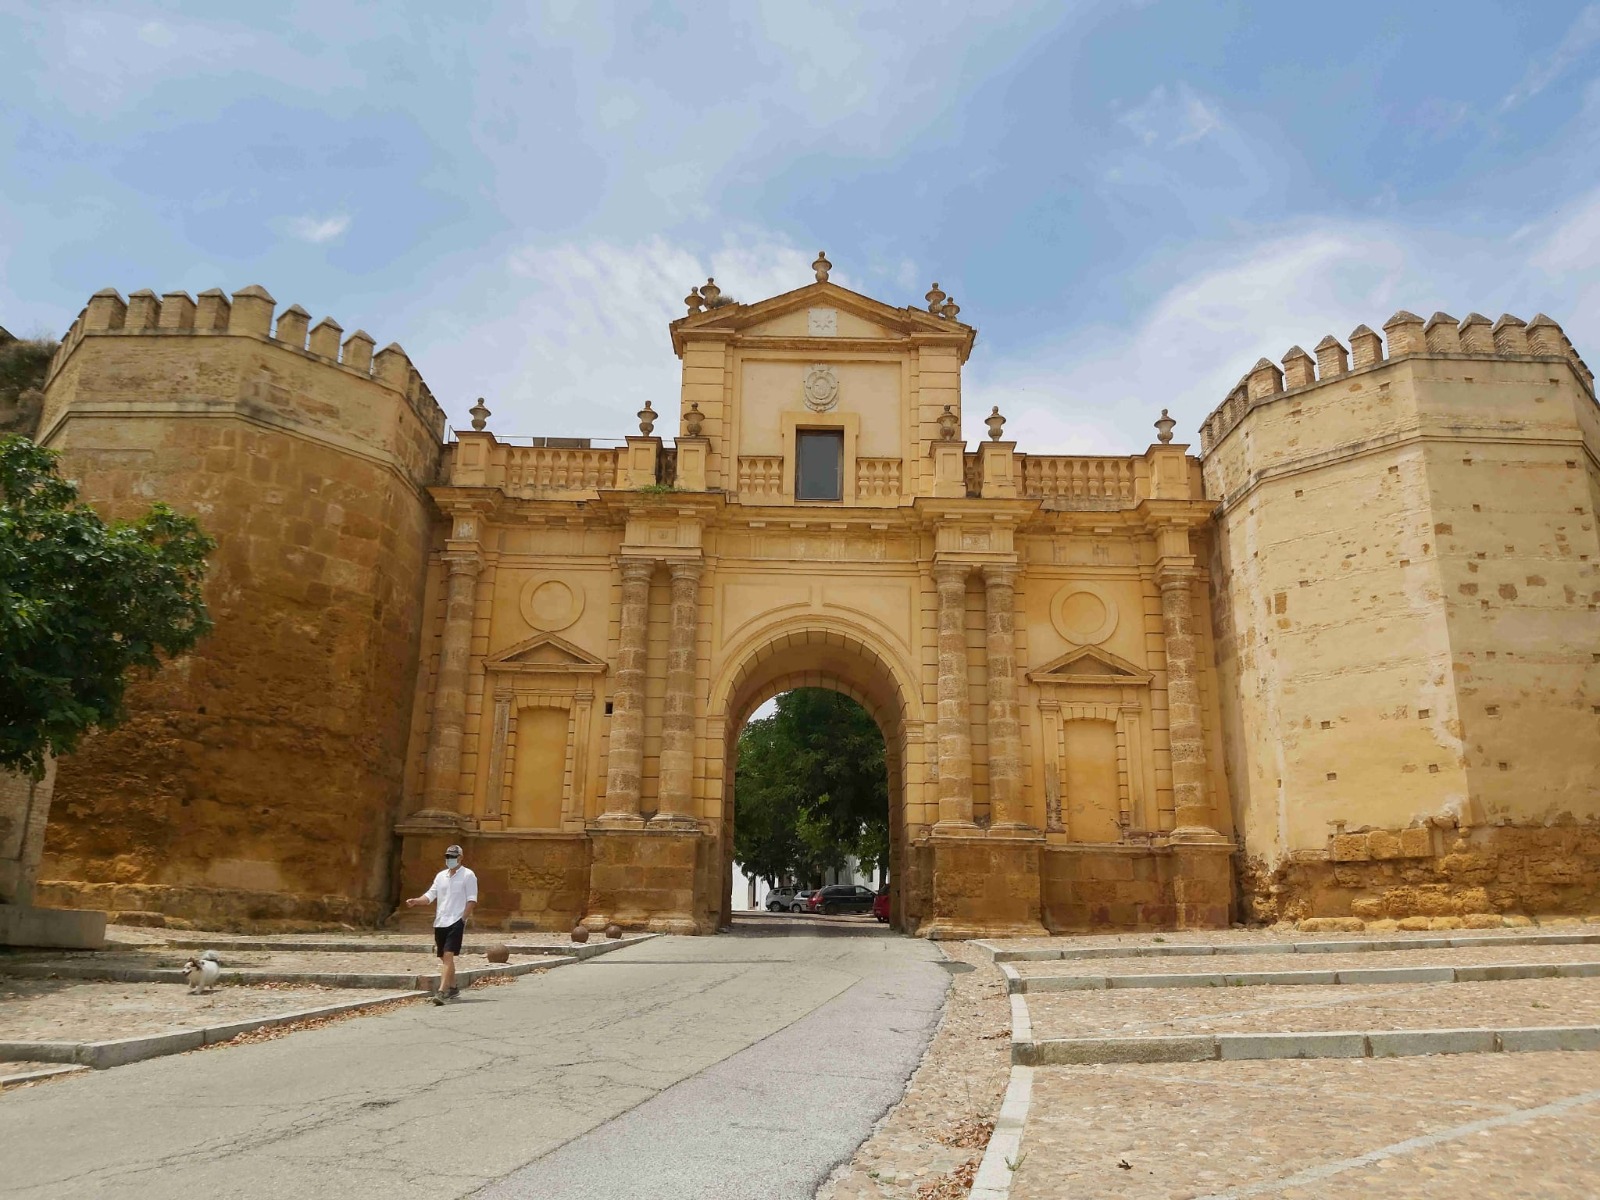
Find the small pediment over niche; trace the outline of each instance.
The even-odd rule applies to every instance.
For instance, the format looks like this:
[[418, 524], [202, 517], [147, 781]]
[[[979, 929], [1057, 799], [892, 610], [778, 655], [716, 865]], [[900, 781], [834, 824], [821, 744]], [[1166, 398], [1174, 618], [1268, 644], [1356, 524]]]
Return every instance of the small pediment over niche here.
[[512, 646], [488, 658], [486, 665], [489, 671], [569, 674], [594, 674], [603, 672], [607, 667], [605, 663], [554, 634], [540, 634]]
[[1139, 685], [1149, 683], [1153, 676], [1150, 672], [1100, 647], [1089, 646], [1076, 649], [1029, 673], [1028, 678], [1035, 683]]

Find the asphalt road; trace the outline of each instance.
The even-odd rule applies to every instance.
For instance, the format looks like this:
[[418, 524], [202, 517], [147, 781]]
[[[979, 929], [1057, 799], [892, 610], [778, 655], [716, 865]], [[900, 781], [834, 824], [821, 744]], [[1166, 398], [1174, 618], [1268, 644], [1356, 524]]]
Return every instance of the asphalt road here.
[[948, 980], [935, 947], [855, 920], [760, 917], [743, 920], [741, 933], [710, 938], [664, 938], [510, 985], [473, 990], [449, 1007], [417, 1005], [272, 1041], [157, 1059], [0, 1095], [0, 1195], [30, 1197], [386, 1198], [458, 1196], [568, 1198], [803, 1198], [868, 1135], [875, 1121], [898, 1097], [934, 1030]]

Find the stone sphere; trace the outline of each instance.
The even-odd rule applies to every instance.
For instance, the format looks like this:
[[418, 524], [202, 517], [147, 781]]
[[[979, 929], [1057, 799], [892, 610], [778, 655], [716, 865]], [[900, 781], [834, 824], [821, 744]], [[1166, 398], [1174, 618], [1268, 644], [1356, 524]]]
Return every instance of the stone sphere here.
[[504, 964], [509, 961], [510, 953], [509, 948], [503, 944], [494, 944], [487, 948], [486, 957], [490, 963], [499, 964]]
[[620, 939], [623, 934], [622, 928], [615, 924], [609, 924], [605, 931], [605, 936], [609, 939]]
[[574, 927], [571, 934], [571, 938], [572, 942], [580, 944], [585, 943], [589, 940], [590, 933], [588, 929], [581, 924]]

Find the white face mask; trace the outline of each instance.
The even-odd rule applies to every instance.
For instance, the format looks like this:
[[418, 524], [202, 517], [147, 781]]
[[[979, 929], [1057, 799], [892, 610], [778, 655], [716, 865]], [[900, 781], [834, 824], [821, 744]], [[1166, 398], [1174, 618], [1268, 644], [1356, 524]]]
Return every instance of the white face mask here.
[[450, 856], [445, 859], [447, 869], [454, 869], [459, 865], [460, 859], [453, 856]]

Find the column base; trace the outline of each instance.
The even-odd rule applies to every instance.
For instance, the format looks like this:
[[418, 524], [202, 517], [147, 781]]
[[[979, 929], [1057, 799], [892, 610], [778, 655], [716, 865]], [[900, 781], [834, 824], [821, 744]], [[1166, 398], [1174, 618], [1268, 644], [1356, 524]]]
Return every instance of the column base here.
[[713, 933], [714, 927], [702, 928], [697, 920], [696, 885], [701, 855], [708, 853], [709, 840], [701, 836], [698, 829], [597, 827], [590, 830], [591, 858], [586, 926], [594, 929], [600, 915], [625, 928], [677, 933]]
[[1042, 922], [1040, 879], [1041, 837], [990, 837], [974, 827], [972, 835], [963, 838], [951, 833], [941, 834], [935, 825], [932, 847], [932, 908], [917, 930], [919, 936], [948, 939], [988, 936], [1044, 936], [1047, 932]]
[[941, 819], [934, 824], [930, 832], [932, 836], [939, 838], [969, 838], [982, 836], [982, 831], [973, 821], [963, 820]]
[[1203, 824], [1182, 824], [1170, 831], [1167, 836], [1170, 845], [1194, 845], [1225, 846], [1232, 849], [1232, 841], [1215, 829]]
[[600, 828], [621, 830], [630, 829], [643, 829], [646, 825], [645, 819], [637, 813], [622, 811], [604, 812], [594, 820], [595, 825]]
[[670, 830], [697, 831], [701, 828], [699, 822], [691, 816], [681, 813], [658, 812], [648, 820], [648, 828], [655, 830]]

